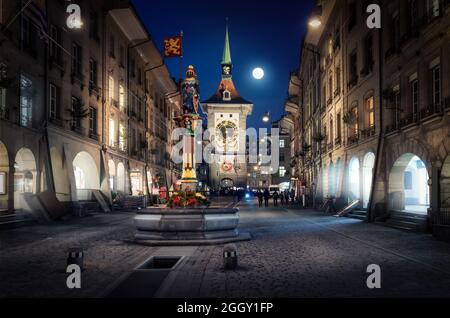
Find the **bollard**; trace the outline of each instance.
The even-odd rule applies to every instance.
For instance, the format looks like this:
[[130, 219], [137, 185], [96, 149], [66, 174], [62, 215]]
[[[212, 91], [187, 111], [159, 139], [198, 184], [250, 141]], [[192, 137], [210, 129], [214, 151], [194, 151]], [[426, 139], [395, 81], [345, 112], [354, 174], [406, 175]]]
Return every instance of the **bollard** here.
[[72, 265], [70, 264], [75, 264], [79, 266], [82, 271], [83, 269], [83, 265], [84, 259], [83, 250], [80, 248], [69, 248], [67, 252], [67, 266]]
[[237, 246], [234, 244], [228, 244], [224, 246], [223, 254], [224, 268], [226, 270], [233, 270], [237, 268], [238, 263]]

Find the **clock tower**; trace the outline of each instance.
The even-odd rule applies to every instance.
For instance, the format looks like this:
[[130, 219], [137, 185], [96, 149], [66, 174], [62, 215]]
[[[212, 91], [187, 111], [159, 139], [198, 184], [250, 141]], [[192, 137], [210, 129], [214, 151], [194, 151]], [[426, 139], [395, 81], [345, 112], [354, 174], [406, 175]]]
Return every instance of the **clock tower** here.
[[233, 82], [232, 77], [233, 66], [232, 62], [228, 29], [228, 25], [226, 28], [225, 43], [221, 64], [221, 81], [215, 94], [207, 100], [202, 102], [203, 111], [208, 116], [208, 129], [215, 132], [215, 137], [213, 142], [215, 146], [215, 153], [218, 159], [209, 165], [210, 187], [217, 189], [227, 189], [235, 187], [246, 188], [248, 175], [247, 168], [246, 139], [247, 117], [252, 114], [253, 103], [246, 100], [239, 94]]

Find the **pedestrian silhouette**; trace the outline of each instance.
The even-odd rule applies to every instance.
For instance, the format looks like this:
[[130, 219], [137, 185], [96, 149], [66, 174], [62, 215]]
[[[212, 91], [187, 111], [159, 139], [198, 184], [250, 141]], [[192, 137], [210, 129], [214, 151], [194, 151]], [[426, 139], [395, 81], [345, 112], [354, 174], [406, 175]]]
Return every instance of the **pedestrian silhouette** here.
[[268, 189], [266, 188], [264, 191], [264, 199], [265, 207], [268, 207], [269, 205], [270, 193]]
[[258, 198], [259, 207], [262, 207], [263, 203], [263, 192], [260, 190], [258, 190], [257, 194], [256, 194]]
[[278, 205], [279, 194], [278, 191], [275, 191], [273, 195], [273, 199], [274, 205], [276, 208]]

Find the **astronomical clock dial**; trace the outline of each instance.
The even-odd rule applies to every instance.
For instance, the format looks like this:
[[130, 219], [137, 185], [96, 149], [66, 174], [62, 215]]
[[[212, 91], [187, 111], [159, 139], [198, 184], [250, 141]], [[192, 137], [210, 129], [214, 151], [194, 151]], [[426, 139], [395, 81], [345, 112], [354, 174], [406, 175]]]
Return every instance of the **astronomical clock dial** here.
[[219, 147], [223, 148], [227, 151], [237, 151], [238, 141], [238, 128], [234, 122], [228, 121], [223, 121], [218, 123], [216, 127], [217, 131], [216, 138]]

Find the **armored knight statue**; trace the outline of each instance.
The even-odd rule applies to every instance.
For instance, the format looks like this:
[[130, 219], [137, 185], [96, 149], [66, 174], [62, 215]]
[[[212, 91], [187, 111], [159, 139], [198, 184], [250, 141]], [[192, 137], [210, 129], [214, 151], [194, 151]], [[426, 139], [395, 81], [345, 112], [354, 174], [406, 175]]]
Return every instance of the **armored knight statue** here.
[[198, 114], [199, 102], [199, 96], [200, 92], [199, 87], [199, 81], [197, 80], [197, 76], [194, 68], [192, 65], [187, 68], [186, 77], [182, 84], [183, 108], [183, 114]]

